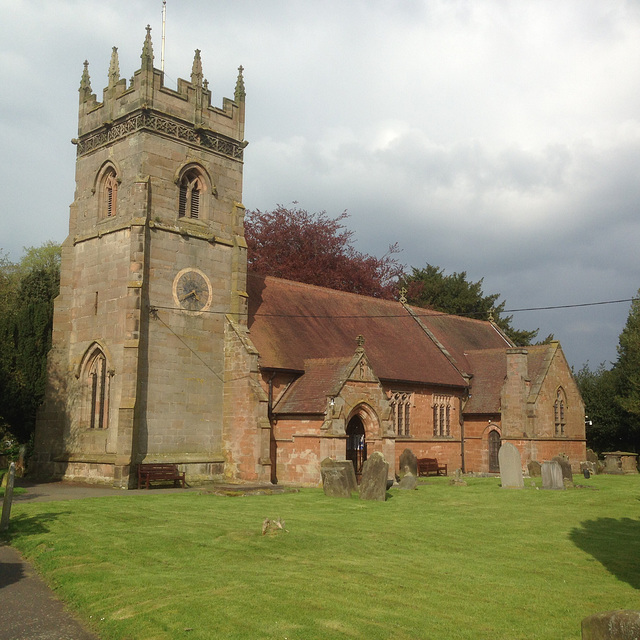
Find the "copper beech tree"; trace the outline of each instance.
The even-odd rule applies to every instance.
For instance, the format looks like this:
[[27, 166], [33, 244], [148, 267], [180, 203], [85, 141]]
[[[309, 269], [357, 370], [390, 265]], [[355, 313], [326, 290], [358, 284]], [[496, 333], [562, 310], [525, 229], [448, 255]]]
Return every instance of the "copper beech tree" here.
[[357, 251], [353, 245], [354, 233], [346, 228], [342, 222], [349, 217], [346, 211], [332, 219], [324, 212], [310, 213], [294, 204], [291, 209], [278, 204], [273, 211], [247, 210], [245, 221], [245, 234], [248, 247], [248, 269], [254, 272], [339, 290], [388, 299], [396, 297], [397, 280], [405, 268], [394, 256], [400, 251], [397, 244], [390, 245], [386, 254], [380, 258]]

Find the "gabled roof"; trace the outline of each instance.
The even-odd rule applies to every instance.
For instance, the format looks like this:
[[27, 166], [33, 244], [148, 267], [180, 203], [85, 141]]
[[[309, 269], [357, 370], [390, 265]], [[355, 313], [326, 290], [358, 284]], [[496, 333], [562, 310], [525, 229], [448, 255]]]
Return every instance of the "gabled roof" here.
[[248, 324], [252, 341], [260, 353], [259, 364], [263, 368], [305, 371], [305, 361], [332, 358], [349, 358], [353, 355], [358, 334], [365, 338], [365, 351], [372, 368], [379, 379], [461, 387], [466, 385], [465, 379], [424, 329], [401, 303], [363, 296], [275, 278], [249, 274], [247, 278], [247, 287], [249, 299], [249, 315]]
[[467, 358], [467, 353], [478, 350], [497, 349], [504, 350], [514, 346], [491, 322], [441, 313], [421, 308], [411, 307], [411, 311], [440, 344], [441, 343], [453, 360], [457, 368], [466, 373], [474, 373], [474, 368]]
[[[471, 382], [470, 397], [464, 409], [464, 413], [469, 414], [496, 413], [500, 412], [501, 391], [505, 380], [507, 369], [507, 349], [497, 349], [479, 350], [469, 351], [466, 355], [466, 360], [469, 364], [473, 377]], [[529, 402], [534, 402], [546, 375], [551, 361], [559, 348], [559, 343], [553, 342], [547, 345], [526, 346], [528, 378], [531, 382], [529, 397]]]
[[352, 358], [329, 358], [304, 360], [304, 375], [295, 380], [280, 400], [274, 407], [274, 412], [281, 414], [306, 414], [323, 413], [327, 405], [327, 397], [332, 390], [340, 386], [347, 374]]

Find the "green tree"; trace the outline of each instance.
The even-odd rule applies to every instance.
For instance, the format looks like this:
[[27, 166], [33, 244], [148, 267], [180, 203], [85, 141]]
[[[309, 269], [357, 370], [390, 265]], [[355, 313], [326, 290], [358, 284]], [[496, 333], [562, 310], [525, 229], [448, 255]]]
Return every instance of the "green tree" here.
[[624, 413], [625, 429], [630, 448], [636, 451], [640, 451], [640, 289], [636, 298], [632, 301], [630, 310], [626, 324], [619, 337], [618, 358], [614, 366], [614, 370], [617, 380], [617, 401]]
[[46, 375], [46, 358], [51, 345], [53, 302], [59, 291], [60, 255], [60, 246], [52, 242], [48, 242], [40, 247], [27, 248], [20, 262], [13, 264], [3, 253], [0, 257], [0, 380], [0, 430], [8, 433], [21, 442], [26, 442], [34, 431], [36, 411], [43, 398]]
[[574, 375], [585, 405], [587, 445], [598, 453], [629, 448], [629, 444], [624, 426], [624, 413], [616, 399], [618, 383], [616, 371], [605, 368], [605, 364], [600, 364], [594, 371], [586, 364]]
[[[491, 317], [504, 333], [518, 346], [528, 346], [537, 335], [538, 330], [529, 331], [515, 329], [512, 325], [513, 316], [503, 316], [505, 302], [498, 302], [500, 294], [485, 295], [482, 289], [483, 278], [476, 282], [469, 281], [465, 271], [459, 273], [455, 272], [446, 276], [444, 270], [428, 263], [424, 269], [412, 268], [412, 273], [401, 276], [399, 284], [407, 290], [406, 296], [409, 303], [418, 306], [429, 308], [447, 313], [486, 320]], [[542, 342], [547, 342], [554, 337], [549, 336]]]

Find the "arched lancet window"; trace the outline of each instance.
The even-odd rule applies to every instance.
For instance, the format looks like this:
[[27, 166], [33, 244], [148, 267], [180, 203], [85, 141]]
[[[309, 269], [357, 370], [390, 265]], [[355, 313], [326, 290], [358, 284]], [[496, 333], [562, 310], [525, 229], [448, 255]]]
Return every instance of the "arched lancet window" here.
[[195, 169], [190, 169], [184, 173], [179, 184], [180, 189], [179, 198], [179, 207], [178, 218], [187, 217], [193, 219], [197, 219], [201, 217], [201, 200], [204, 189], [204, 184], [200, 173]]
[[560, 386], [556, 393], [556, 398], [554, 404], [554, 413], [555, 435], [556, 437], [565, 435], [566, 417], [566, 409], [567, 405], [565, 392]]
[[116, 171], [113, 166], [108, 166], [103, 173], [100, 182], [100, 201], [101, 218], [110, 218], [116, 216], [117, 206], [117, 200], [118, 180]]
[[99, 346], [94, 346], [87, 358], [83, 367], [82, 380], [84, 387], [84, 396], [83, 400], [85, 421], [87, 427], [93, 429], [104, 429], [108, 427], [109, 411], [109, 396], [110, 378], [105, 354]]

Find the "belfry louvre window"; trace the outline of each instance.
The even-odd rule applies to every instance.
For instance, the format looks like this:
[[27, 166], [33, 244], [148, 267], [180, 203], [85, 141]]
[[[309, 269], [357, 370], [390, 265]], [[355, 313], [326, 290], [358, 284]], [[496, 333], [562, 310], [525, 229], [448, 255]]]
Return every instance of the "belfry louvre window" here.
[[390, 400], [391, 402], [394, 426], [395, 433], [399, 436], [410, 436], [411, 418], [410, 414], [411, 406], [412, 394], [405, 392], [392, 392]]
[[438, 437], [447, 437], [451, 435], [452, 396], [446, 396], [434, 395], [433, 400], [433, 435]]
[[566, 397], [563, 389], [559, 387], [556, 394], [556, 399], [554, 403], [554, 412], [555, 434], [557, 436], [565, 436], [566, 418]]
[[201, 215], [200, 208], [200, 204], [202, 189], [202, 181], [197, 171], [191, 170], [184, 174], [180, 182], [179, 207], [179, 211], [178, 215], [180, 218], [187, 217], [194, 219], [198, 219]]
[[118, 182], [116, 173], [114, 168], [110, 167], [105, 171], [102, 181], [102, 186], [101, 191], [102, 201], [101, 205], [103, 218], [108, 218], [116, 216], [117, 202], [117, 192]]

